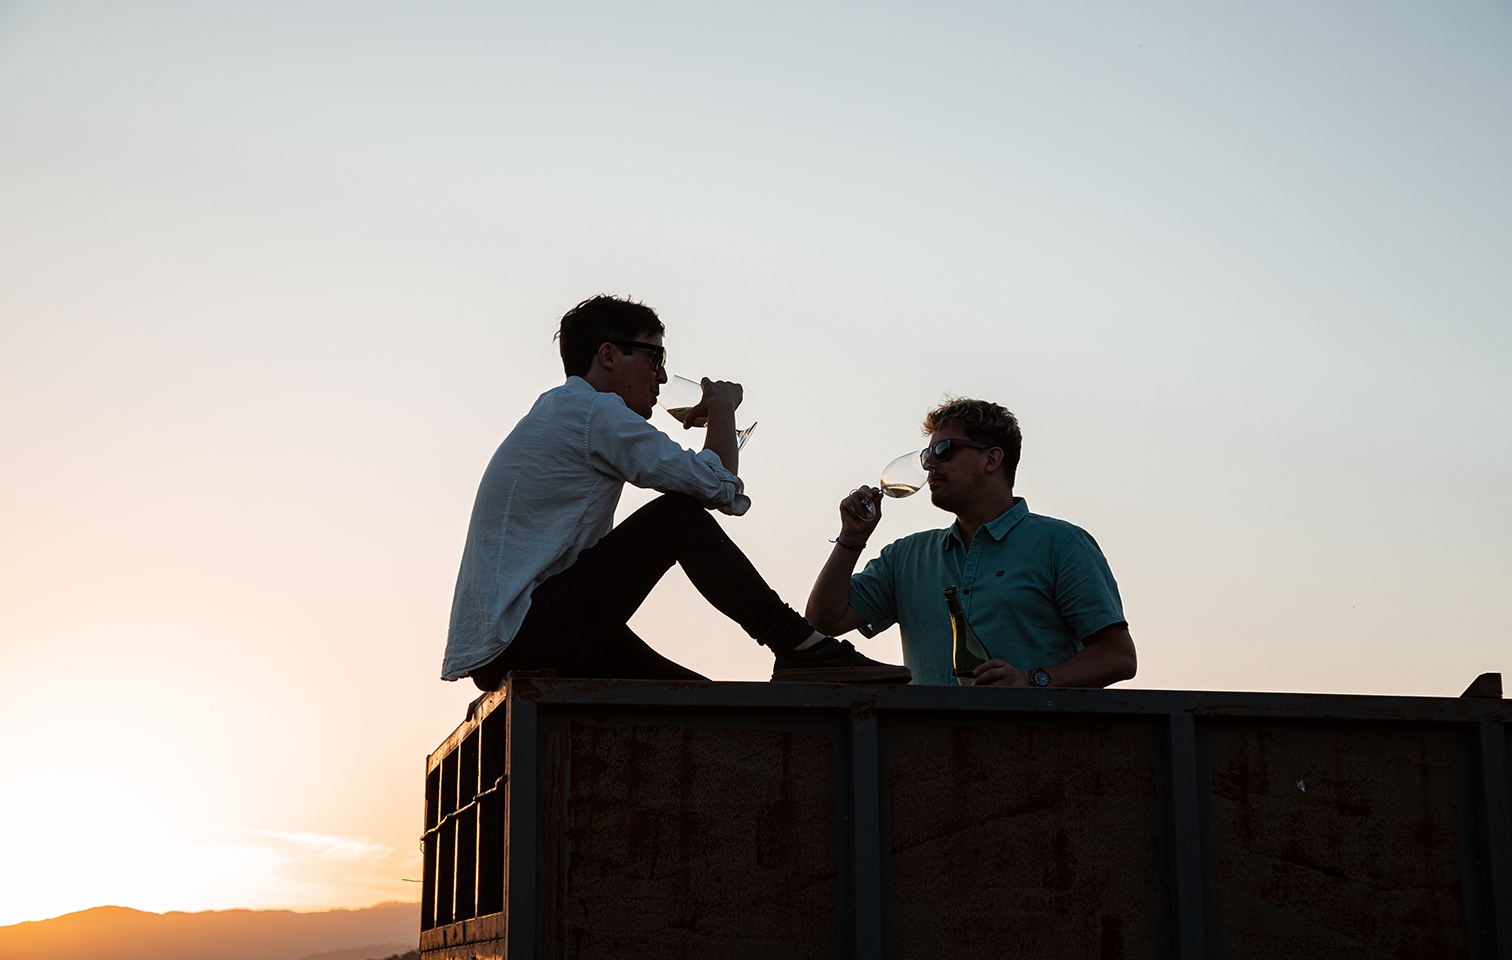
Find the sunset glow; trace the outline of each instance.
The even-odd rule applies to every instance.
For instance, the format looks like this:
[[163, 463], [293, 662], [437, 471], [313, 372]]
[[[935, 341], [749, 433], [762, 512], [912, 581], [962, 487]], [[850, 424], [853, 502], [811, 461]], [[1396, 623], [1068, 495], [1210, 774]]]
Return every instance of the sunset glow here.
[[[1455, 695], [1481, 671], [1512, 671], [1502, 603], [1512, 578], [1512, 284], [1512, 178], [1512, 16], [1504, 6], [1265, 5], [1221, 8], [970, 4], [878, 10], [800, 5], [205, 5], [0, 3], [0, 534], [0, 926], [111, 903], [152, 911], [248, 907], [330, 908], [417, 899], [424, 757], [460, 720], [476, 689], [438, 680], [454, 581], [475, 488], [491, 453], [536, 396], [563, 380], [551, 333], [564, 309], [598, 291], [634, 296], [660, 311], [673, 370], [744, 382], [739, 423], [761, 422], [740, 460], [752, 512], [720, 520], [782, 596], [799, 609], [835, 535], [838, 500], [921, 441], [919, 417], [946, 392], [996, 399], [1017, 412], [1026, 437], [1017, 490], [1036, 510], [1092, 530], [1116, 574], [1140, 657], [1134, 686]], [[772, 660], [673, 571], [632, 623], [660, 652], [716, 679], [765, 680]], [[949, 520], [920, 496], [887, 502], [878, 544]], [[896, 631], [857, 646], [879, 660], [900, 657]], [[628, 490], [621, 517], [650, 496]]]

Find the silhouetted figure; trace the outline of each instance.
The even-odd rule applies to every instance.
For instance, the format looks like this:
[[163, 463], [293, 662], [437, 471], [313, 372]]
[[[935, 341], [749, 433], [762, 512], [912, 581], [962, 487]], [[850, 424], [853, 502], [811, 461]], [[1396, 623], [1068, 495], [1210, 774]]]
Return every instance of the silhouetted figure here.
[[861, 573], [851, 576], [860, 553], [881, 519], [881, 490], [868, 486], [857, 489], [839, 505], [842, 527], [834, 550], [815, 582], [805, 613], [818, 628], [837, 635], [857, 628], [867, 637], [899, 623], [905, 659], [919, 683], [954, 684], [951, 623], [943, 597], [944, 588], [957, 585], [967, 619], [993, 658], [975, 669], [976, 685], [1103, 686], [1135, 676], [1137, 658], [1115, 581], [1099, 546], [1085, 530], [1063, 521], [1031, 513], [1012, 490], [1022, 445], [1018, 421], [1010, 411], [992, 402], [959, 398], [931, 410], [923, 422], [930, 444], [921, 454], [933, 505], [956, 515], [947, 528], [916, 533], [889, 544]]
[[[908, 668], [871, 661], [848, 644], [820, 634], [770, 588], [707, 510], [742, 516], [750, 506], [739, 477], [734, 413], [743, 398], [740, 384], [704, 380], [702, 400], [684, 419], [707, 418], [705, 448], [695, 454], [648, 423], [662, 384], [666, 382], [663, 324], [649, 306], [601, 295], [581, 302], [562, 318], [558, 333], [566, 383], [543, 394], [499, 447], [483, 476], [473, 511], [455, 594], [442, 678], [471, 677], [481, 689], [496, 689], [509, 670], [554, 669], [560, 676], [648, 679], [705, 679], [655, 652], [626, 623], [671, 564], [678, 563], [703, 597], [776, 655], [773, 679], [908, 682]], [[625, 482], [665, 493], [611, 529]]]

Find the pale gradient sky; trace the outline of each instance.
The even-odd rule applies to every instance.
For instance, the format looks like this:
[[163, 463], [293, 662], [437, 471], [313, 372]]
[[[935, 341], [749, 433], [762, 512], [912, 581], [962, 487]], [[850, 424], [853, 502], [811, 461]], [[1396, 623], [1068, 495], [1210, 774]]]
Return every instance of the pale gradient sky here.
[[[758, 430], [741, 462], [755, 508], [726, 527], [797, 607], [834, 537], [837, 499], [919, 441], [918, 417], [946, 391], [991, 397], [1019, 413], [1026, 437], [1018, 490], [1035, 509], [1085, 526], [1109, 556], [1141, 654], [1136, 686], [1456, 695], [1479, 671], [1512, 669], [1506, 609], [1512, 573], [1512, 10], [1505, 3], [1043, 4], [636, 4], [0, 3], [0, 849], [0, 924], [112, 902], [145, 909], [354, 905], [415, 896], [423, 756], [459, 721], [472, 687], [437, 680], [455, 571], [476, 483], [492, 451], [534, 397], [562, 380], [550, 333], [564, 309], [598, 291], [637, 296], [662, 312], [674, 371], [743, 380]], [[661, 651], [719, 679], [764, 679], [771, 660], [673, 575], [633, 622]], [[878, 543], [947, 519], [917, 497], [890, 503]], [[862, 649], [897, 657], [895, 633]]]

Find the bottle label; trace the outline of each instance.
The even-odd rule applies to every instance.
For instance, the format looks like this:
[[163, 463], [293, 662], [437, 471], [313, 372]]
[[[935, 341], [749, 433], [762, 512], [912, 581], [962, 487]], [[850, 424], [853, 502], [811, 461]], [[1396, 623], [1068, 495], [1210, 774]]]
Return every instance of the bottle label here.
[[970, 676], [957, 676], [957, 682], [959, 686], [972, 686], [976, 683], [974, 677]]

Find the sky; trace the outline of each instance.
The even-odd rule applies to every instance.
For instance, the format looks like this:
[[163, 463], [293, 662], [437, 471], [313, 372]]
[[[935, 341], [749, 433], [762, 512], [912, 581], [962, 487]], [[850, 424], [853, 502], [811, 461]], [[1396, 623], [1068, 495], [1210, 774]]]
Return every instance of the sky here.
[[[642, 299], [664, 319], [671, 372], [742, 381], [741, 423], [761, 422], [740, 460], [753, 510], [721, 522], [781, 594], [799, 609], [837, 531], [837, 501], [921, 441], [920, 416], [947, 393], [990, 398], [1016, 411], [1026, 439], [1016, 490], [1032, 508], [1091, 531], [1116, 574], [1140, 660], [1132, 687], [1456, 695], [1481, 671], [1512, 671], [1507, 619], [1512, 537], [1512, 7], [1491, 2], [746, 4], [0, 2], [0, 847], [0, 925], [111, 903], [147, 910], [351, 906], [418, 897], [423, 758], [462, 718], [472, 687], [438, 680], [452, 589], [476, 484], [493, 450], [536, 396], [563, 380], [551, 333], [566, 308], [600, 291]], [[631, 622], [660, 651], [716, 679], [765, 680], [771, 657], [711, 609], [674, 570]], [[918, 496], [890, 502], [873, 546], [950, 520]], [[901, 656], [895, 630], [860, 646], [879, 660]], [[620, 516], [650, 499], [627, 490]]]

